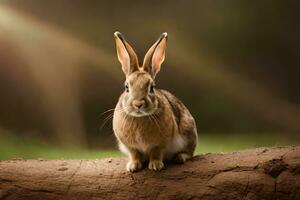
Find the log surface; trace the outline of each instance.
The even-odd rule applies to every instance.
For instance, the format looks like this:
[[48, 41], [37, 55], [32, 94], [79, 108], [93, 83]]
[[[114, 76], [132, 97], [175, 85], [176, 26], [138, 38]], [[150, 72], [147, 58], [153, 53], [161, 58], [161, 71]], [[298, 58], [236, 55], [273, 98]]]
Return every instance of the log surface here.
[[208, 154], [197, 156], [183, 165], [175, 165], [169, 164], [165, 170], [159, 172], [155, 172], [145, 169], [136, 173], [125, 172], [126, 158], [115, 158], [96, 160], [14, 160], [0, 161], [0, 199], [10, 200], [15, 199], [41, 199], [45, 200], [60, 199], [161, 199], [209, 199], [213, 200], [224, 199], [234, 200], [239, 199], [261, 199], [289, 199], [300, 200], [300, 147], [274, 147], [272, 148], [261, 148], [223, 154]]

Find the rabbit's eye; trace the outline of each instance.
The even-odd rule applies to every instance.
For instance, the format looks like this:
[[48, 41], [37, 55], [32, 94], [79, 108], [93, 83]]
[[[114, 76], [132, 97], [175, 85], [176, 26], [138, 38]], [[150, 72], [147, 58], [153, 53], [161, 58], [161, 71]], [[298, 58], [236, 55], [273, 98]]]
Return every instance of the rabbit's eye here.
[[129, 92], [129, 88], [128, 84], [125, 84], [125, 91], [128, 92]]
[[154, 85], [151, 85], [150, 88], [150, 93], [154, 93]]

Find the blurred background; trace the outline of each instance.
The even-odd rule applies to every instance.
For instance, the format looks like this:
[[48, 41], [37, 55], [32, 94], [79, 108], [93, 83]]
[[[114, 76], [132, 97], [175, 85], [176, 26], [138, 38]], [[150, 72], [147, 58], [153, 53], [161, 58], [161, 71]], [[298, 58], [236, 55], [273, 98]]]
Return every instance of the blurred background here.
[[299, 1], [240, 1], [236, 0], [226, 1], [197, 0], [161, 1], [123, 1], [111, 0], [107, 1], [59, 0], [46, 1], [32, 0], [0, 0], [0, 159], [19, 158], [101, 158], [121, 155], [117, 150], [111, 123], [112, 112], [104, 112], [114, 107], [123, 89], [124, 76], [116, 56], [113, 33], [117, 30], [123, 33], [128, 41], [135, 49], [141, 61], [148, 48], [153, 44], [161, 33], [167, 31], [169, 36], [166, 60], [157, 78], [157, 86], [170, 91], [183, 101], [195, 117], [199, 133], [199, 142], [197, 153], [230, 151], [261, 146], [300, 145], [300, 95], [299, 91], [300, 81], [300, 50]]

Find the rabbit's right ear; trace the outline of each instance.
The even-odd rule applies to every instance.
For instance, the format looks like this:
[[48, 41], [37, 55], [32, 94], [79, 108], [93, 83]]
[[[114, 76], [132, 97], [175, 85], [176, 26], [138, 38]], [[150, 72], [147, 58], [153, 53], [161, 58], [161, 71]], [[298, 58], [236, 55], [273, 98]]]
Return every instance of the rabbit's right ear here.
[[138, 70], [139, 68], [138, 59], [136, 54], [133, 49], [126, 41], [123, 36], [120, 32], [115, 32], [114, 34], [116, 43], [116, 47], [118, 59], [122, 66], [122, 69], [126, 76], [127, 76], [133, 72]]

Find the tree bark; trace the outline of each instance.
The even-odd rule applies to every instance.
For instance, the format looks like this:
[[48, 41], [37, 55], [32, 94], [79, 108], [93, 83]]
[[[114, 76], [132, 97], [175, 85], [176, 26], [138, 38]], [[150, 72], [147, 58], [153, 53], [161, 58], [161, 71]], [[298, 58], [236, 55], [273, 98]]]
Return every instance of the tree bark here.
[[0, 162], [0, 199], [10, 200], [15, 199], [28, 199], [32, 200], [39, 199], [45, 200], [60, 199], [78, 199], [82, 200], [89, 199], [210, 199], [214, 200], [223, 199], [233, 200], [238, 199], [295, 199], [300, 200], [300, 147], [275, 147], [271, 148], [261, 148], [223, 154], [208, 154], [196, 156], [191, 160], [181, 165], [167, 164], [166, 169], [159, 172], [155, 172], [145, 169], [136, 173], [125, 172], [126, 158], [113, 158], [97, 160], [9, 160]]

